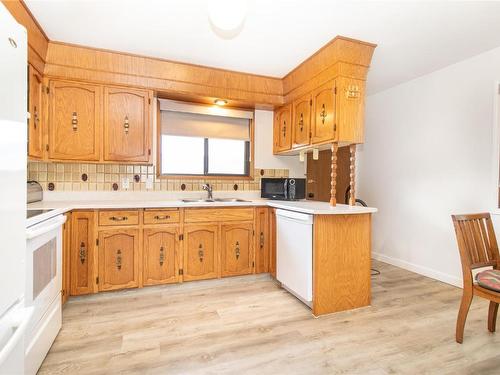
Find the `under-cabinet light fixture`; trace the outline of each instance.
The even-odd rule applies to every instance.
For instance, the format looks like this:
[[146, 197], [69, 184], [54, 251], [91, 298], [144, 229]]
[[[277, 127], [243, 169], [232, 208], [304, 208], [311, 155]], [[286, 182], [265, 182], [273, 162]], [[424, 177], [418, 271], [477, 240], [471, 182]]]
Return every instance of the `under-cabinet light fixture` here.
[[216, 99], [214, 102], [214, 104], [218, 105], [219, 106], [223, 106], [227, 104], [228, 103], [227, 100], [220, 99]]

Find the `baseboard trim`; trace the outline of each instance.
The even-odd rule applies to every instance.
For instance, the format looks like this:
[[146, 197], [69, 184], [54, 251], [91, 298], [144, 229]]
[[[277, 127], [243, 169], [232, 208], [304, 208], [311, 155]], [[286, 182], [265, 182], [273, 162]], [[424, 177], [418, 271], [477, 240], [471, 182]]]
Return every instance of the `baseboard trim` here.
[[462, 279], [448, 274], [443, 273], [439, 271], [425, 267], [415, 264], [399, 259], [388, 256], [380, 253], [372, 252], [372, 258], [395, 266], [442, 282], [461, 288], [462, 288]]

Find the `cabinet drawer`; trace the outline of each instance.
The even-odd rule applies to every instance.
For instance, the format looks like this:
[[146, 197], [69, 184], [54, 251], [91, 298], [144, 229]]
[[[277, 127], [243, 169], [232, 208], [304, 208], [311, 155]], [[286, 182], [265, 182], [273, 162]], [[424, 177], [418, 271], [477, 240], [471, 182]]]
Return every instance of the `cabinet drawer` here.
[[242, 221], [253, 220], [254, 214], [254, 208], [253, 207], [249, 208], [216, 208], [198, 209], [194, 208], [185, 210], [185, 216], [184, 220], [186, 223], [203, 222], [226, 221]]
[[176, 208], [175, 210], [148, 210], [144, 211], [144, 224], [158, 224], [179, 223], [179, 216], [180, 216], [179, 212]]
[[118, 211], [99, 211], [99, 226], [133, 225], [137, 225], [139, 222], [139, 212], [136, 210], [122, 210]]

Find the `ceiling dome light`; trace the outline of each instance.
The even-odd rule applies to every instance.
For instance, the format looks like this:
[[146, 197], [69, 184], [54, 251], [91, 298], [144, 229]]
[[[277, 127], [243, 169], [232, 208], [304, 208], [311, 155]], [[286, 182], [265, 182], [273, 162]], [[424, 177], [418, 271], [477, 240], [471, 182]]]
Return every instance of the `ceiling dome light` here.
[[227, 104], [227, 100], [220, 99], [216, 99], [214, 102], [214, 104], [218, 105], [219, 106], [223, 106]]
[[217, 35], [225, 39], [232, 39], [240, 33], [243, 27], [247, 11], [247, 0], [210, 0], [208, 4], [208, 15], [211, 27]]

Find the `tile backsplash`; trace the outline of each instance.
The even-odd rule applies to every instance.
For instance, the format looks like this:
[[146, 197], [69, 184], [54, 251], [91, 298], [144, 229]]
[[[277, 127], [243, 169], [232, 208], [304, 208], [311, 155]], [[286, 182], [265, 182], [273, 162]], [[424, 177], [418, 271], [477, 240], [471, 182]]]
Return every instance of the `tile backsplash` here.
[[[224, 179], [192, 179], [188, 177], [180, 179], [176, 178], [156, 178], [154, 167], [143, 165], [109, 164], [63, 163], [51, 163], [32, 161], [28, 163], [28, 179], [38, 181], [45, 192], [53, 187], [54, 191], [112, 191], [114, 183], [118, 191], [182, 191], [184, 186], [184, 191], [200, 191], [203, 184], [208, 183], [213, 185], [215, 191], [234, 191], [237, 184], [237, 191], [253, 191], [260, 190], [260, 177], [288, 177], [289, 169], [254, 169], [254, 180]], [[123, 188], [122, 183], [124, 179], [128, 179], [129, 183], [128, 189]], [[152, 188], [148, 189], [148, 179]]]

